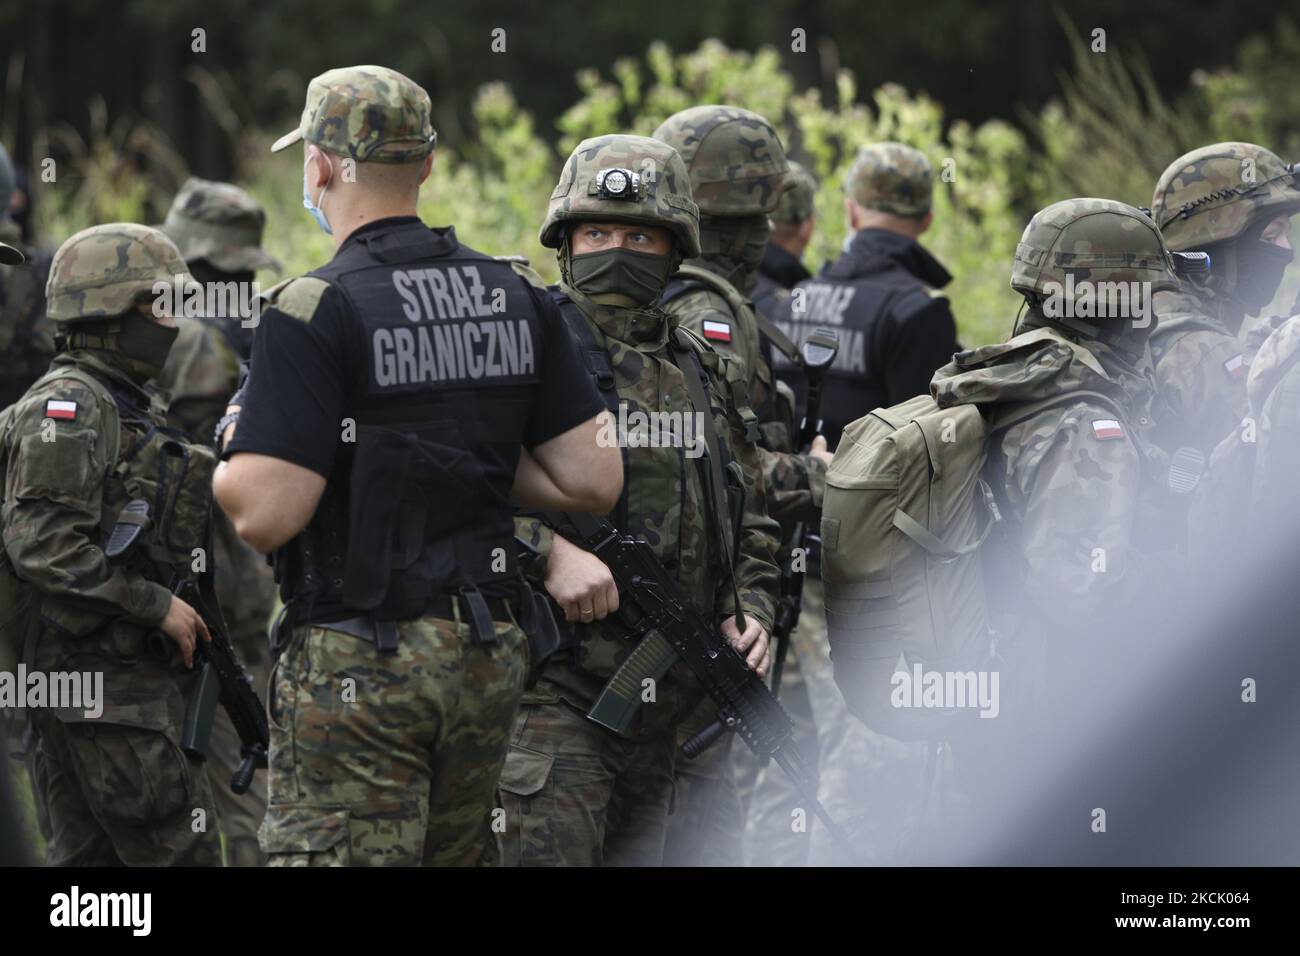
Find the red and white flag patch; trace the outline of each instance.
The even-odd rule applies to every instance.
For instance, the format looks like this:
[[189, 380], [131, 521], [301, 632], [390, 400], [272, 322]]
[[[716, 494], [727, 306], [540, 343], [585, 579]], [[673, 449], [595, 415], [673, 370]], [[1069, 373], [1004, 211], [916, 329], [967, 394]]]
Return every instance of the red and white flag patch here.
[[730, 342], [732, 338], [731, 327], [730, 323], [710, 320], [704, 320], [702, 329], [704, 337], [707, 339], [725, 342]]
[[72, 401], [47, 400], [45, 414], [47, 418], [62, 420], [75, 421], [77, 414], [77, 403]]
[[1123, 438], [1124, 434], [1121, 424], [1115, 420], [1093, 420], [1092, 425], [1095, 437], [1100, 440], [1105, 440]]
[[1239, 353], [1224, 363], [1225, 369], [1231, 378], [1235, 379], [1239, 379], [1245, 375], [1247, 370], [1243, 355]]

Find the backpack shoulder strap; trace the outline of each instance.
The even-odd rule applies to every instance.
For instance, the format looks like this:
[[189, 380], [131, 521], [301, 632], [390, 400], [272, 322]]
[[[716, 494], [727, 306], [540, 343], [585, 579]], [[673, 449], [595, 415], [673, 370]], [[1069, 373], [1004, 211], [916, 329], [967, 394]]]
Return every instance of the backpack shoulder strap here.
[[708, 471], [701, 470], [700, 477], [712, 497], [714, 517], [712, 522], [732, 588], [736, 615], [741, 614], [743, 610], [735, 574], [735, 550], [739, 542], [739, 522], [732, 522], [727, 502], [722, 447], [715, 425], [707, 391], [707, 374], [697, 350], [699, 340], [680, 329], [675, 329], [670, 338], [671, 354], [675, 363], [682, 371], [690, 402], [703, 424], [708, 462]]
[[718, 293], [728, 302], [733, 314], [740, 315], [747, 311], [752, 315], [759, 332], [793, 364], [801, 367], [802, 361], [798, 349], [788, 337], [730, 282], [710, 271], [693, 265], [684, 264], [679, 267], [677, 275], [684, 276], [686, 281], [675, 280], [669, 286], [678, 285], [671, 297], [666, 289], [662, 302], [666, 302], [690, 288], [692, 284], [706, 287]]

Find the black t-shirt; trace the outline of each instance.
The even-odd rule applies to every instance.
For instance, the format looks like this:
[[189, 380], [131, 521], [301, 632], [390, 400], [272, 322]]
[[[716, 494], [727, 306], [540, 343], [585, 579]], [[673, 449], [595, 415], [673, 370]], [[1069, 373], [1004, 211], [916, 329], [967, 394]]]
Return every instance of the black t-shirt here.
[[[263, 311], [254, 338], [250, 375], [239, 424], [226, 453], [253, 452], [295, 463], [330, 478], [342, 437], [346, 410], [365, 393], [373, 358], [363, 325], [345, 294], [332, 285], [323, 291], [308, 322], [273, 307]], [[486, 474], [507, 478], [514, 473], [520, 443], [530, 450], [598, 414], [605, 407], [559, 314], [546, 295], [535, 297], [540, 302], [535, 384], [478, 385], [480, 393], [524, 389], [528, 410], [522, 433], [497, 435], [492, 443], [478, 447]], [[361, 238], [416, 225], [416, 217], [397, 217], [370, 223], [350, 235], [336, 255], [336, 260]], [[456, 258], [480, 256], [456, 242], [453, 229], [432, 230], [432, 235]], [[511, 274], [512, 281], [525, 281]]]

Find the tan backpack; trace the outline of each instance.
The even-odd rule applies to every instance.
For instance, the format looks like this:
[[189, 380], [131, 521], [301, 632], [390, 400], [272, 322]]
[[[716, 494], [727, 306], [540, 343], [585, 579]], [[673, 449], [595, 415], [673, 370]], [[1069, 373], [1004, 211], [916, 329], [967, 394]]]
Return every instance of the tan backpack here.
[[915, 667], [952, 674], [997, 668], [997, 649], [988, 611], [981, 546], [1002, 517], [995, 496], [983, 476], [991, 436], [1050, 407], [1087, 398], [1119, 413], [1113, 399], [1096, 392], [1075, 390], [1036, 402], [1011, 404], [987, 417], [974, 403], [942, 407], [928, 394], [870, 414], [847, 426], [827, 474], [821, 531], [825, 608], [835, 679], [851, 711], [873, 729], [898, 739], [941, 738], [951, 734], [955, 718], [977, 714], [974, 705], [950, 709], [898, 705], [895, 671], [909, 675], [908, 692], [915, 681]]

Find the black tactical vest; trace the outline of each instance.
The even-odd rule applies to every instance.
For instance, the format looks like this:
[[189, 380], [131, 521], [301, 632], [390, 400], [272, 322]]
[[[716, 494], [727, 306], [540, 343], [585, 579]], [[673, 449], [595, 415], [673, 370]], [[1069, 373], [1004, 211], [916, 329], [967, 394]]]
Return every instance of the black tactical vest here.
[[341, 293], [365, 337], [365, 377], [345, 398], [341, 439], [324, 495], [308, 527], [277, 556], [277, 577], [294, 603], [295, 621], [327, 622], [364, 614], [382, 622], [421, 617], [436, 599], [458, 592], [477, 605], [482, 595], [512, 597], [518, 594], [513, 517], [509, 496], [544, 346], [540, 295], [505, 263], [459, 245], [452, 229], [433, 231], [415, 221], [364, 232], [350, 240], [331, 262], [312, 273]]

